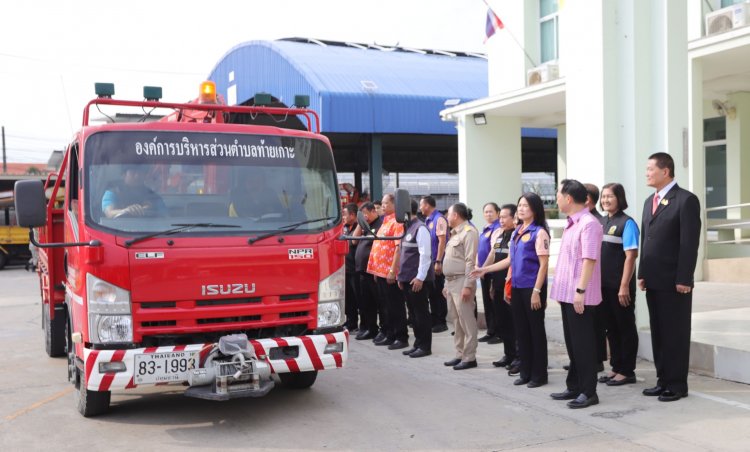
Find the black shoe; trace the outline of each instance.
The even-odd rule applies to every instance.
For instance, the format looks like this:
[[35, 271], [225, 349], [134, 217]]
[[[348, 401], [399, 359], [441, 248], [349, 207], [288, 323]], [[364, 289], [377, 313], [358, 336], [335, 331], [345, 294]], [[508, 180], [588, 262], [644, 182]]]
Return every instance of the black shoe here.
[[579, 396], [578, 395], [577, 391], [572, 391], [568, 389], [565, 390], [565, 391], [557, 393], [552, 393], [551, 392], [550, 397], [555, 400], [571, 400], [575, 399]]
[[408, 341], [395, 340], [390, 344], [388, 345], [388, 349], [391, 350], [395, 350], [400, 349], [407, 348], [409, 345]]
[[607, 383], [609, 380], [613, 378], [607, 375], [603, 376], [598, 377], [598, 383]]
[[477, 362], [478, 361], [474, 360], [473, 361], [469, 361], [463, 362], [463, 361], [453, 366], [454, 371], [455, 370], [463, 370], [477, 367]]
[[385, 337], [383, 340], [374, 342], [375, 345], [378, 346], [388, 346], [392, 345], [395, 341], [395, 339]]
[[665, 392], [665, 388], [662, 387], [657, 385], [657, 386], [650, 388], [645, 389], [642, 391], [643, 395], [648, 396], [659, 396], [663, 393]]
[[689, 395], [686, 393], [678, 393], [667, 389], [658, 396], [658, 400], [662, 402], [669, 402], [676, 401], [684, 397], [686, 397]]
[[516, 365], [512, 365], [510, 369], [508, 371], [508, 375], [510, 376], [514, 376], [520, 374], [520, 366]]
[[499, 344], [503, 343], [503, 339], [499, 337], [495, 336], [493, 337], [487, 341], [487, 344]]
[[621, 380], [617, 380], [613, 378], [610, 378], [606, 383], [607, 386], [618, 386], [628, 384], [633, 384], [637, 382], [636, 377], [634, 376], [630, 376]]
[[382, 332], [378, 332], [377, 335], [373, 338], [373, 342], [379, 342], [385, 339], [386, 338], [386, 334], [381, 331]]
[[373, 332], [369, 330], [360, 330], [360, 332], [356, 335], [355, 339], [358, 340], [363, 340], [372, 339], [376, 337], [376, 333]]
[[493, 366], [498, 367], [505, 367], [511, 364], [512, 362], [513, 361], [506, 356], [504, 356], [498, 361], [496, 361], [492, 362]]
[[477, 340], [479, 341], [477, 342], [487, 342], [494, 336], [492, 336], [486, 334]]
[[589, 397], [581, 393], [576, 399], [571, 401], [567, 403], [567, 406], [572, 409], [585, 408], [594, 405], [598, 404], [599, 402], [598, 396], [595, 393], [593, 396]]
[[528, 388], [537, 388], [547, 384], [548, 382], [547, 380], [543, 380], [537, 381], [531, 380], [527, 385]]
[[596, 370], [596, 372], [603, 372], [605, 370], [604, 367], [603, 363], [600, 362], [597, 367]]
[[413, 347], [413, 348], [406, 350], [401, 353], [404, 355], [409, 355], [414, 352], [418, 350], [418, 348], [417, 347]]
[[461, 359], [459, 358], [455, 358], [455, 359], [445, 362], [444, 363], [445, 366], [452, 367], [461, 363]]
[[421, 349], [418, 349], [407, 356], [414, 358], [418, 358], [427, 356], [431, 355], [431, 351], [429, 351]]
[[435, 333], [439, 333], [444, 332], [448, 330], [448, 328], [446, 324], [439, 324], [432, 327], [432, 332]]
[[530, 381], [530, 379], [526, 378], [517, 378], [513, 383], [513, 385], [519, 386], [528, 384]]

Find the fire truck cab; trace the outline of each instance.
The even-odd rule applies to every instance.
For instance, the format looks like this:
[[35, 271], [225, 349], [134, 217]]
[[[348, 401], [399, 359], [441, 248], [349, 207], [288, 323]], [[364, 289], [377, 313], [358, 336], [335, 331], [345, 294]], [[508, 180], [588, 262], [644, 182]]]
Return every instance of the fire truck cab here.
[[[15, 190], [18, 225], [38, 229], [30, 238], [39, 248], [39, 273], [47, 354], [68, 357], [68, 377], [76, 388], [76, 407], [83, 416], [93, 416], [109, 410], [111, 392], [147, 385], [176, 384], [187, 386], [185, 395], [214, 400], [263, 396], [278, 382], [297, 388], [311, 387], [319, 370], [341, 368], [348, 357], [348, 333], [344, 328], [344, 258], [348, 250], [347, 240], [341, 240], [342, 221], [336, 172], [329, 140], [319, 133], [317, 114], [306, 108], [241, 107], [220, 105], [209, 85], [202, 85], [200, 100], [185, 104], [165, 103], [144, 92], [145, 101], [113, 100], [114, 88], [104, 85], [85, 109], [82, 128], [76, 132], [65, 153], [59, 176], [46, 181], [18, 181]], [[173, 114], [158, 122], [89, 124], [90, 107], [136, 107], [147, 114], [154, 109], [166, 109]], [[308, 131], [226, 122], [233, 113], [248, 115], [298, 116], [307, 120]], [[66, 194], [62, 205], [44, 201], [46, 188]]]

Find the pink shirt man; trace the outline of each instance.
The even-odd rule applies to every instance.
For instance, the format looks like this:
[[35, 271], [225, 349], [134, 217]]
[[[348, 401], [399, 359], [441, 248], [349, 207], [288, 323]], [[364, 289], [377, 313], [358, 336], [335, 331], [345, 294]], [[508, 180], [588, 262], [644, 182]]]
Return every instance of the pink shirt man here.
[[601, 268], [600, 261], [603, 232], [601, 224], [588, 210], [584, 209], [568, 217], [568, 225], [564, 231], [556, 267], [554, 280], [550, 289], [549, 297], [559, 302], [573, 303], [578, 281], [580, 280], [584, 259], [591, 259], [596, 261], [591, 279], [585, 288], [584, 299], [584, 305], [589, 306], [601, 304]]

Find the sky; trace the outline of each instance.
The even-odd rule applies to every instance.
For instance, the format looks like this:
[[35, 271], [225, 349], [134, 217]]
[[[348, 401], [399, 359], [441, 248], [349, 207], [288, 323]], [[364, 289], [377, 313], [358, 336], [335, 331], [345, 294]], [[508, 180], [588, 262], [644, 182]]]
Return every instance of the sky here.
[[201, 81], [205, 79], [224, 54], [237, 44], [247, 41], [299, 37], [424, 48], [485, 53], [483, 44], [486, 6], [482, 0], [270, 0], [265, 1], [193, 0], [110, 1], [72, 0], [5, 0], [0, 3], [0, 84], [4, 92], [0, 96], [0, 125], [5, 127], [6, 152], [8, 162], [46, 162], [52, 150], [63, 149], [81, 123], [84, 105], [94, 97], [94, 82], [115, 83], [115, 98], [141, 100], [143, 85], [163, 87], [163, 101], [181, 102], [195, 98]]

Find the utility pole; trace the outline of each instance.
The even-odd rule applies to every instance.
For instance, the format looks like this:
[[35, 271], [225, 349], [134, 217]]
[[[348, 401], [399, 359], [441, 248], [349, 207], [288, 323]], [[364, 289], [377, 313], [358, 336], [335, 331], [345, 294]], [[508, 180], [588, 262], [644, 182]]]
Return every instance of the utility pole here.
[[1, 127], [2, 139], [2, 150], [3, 170], [3, 174], [7, 174], [6, 152], [5, 139], [5, 135], [4, 126]]

